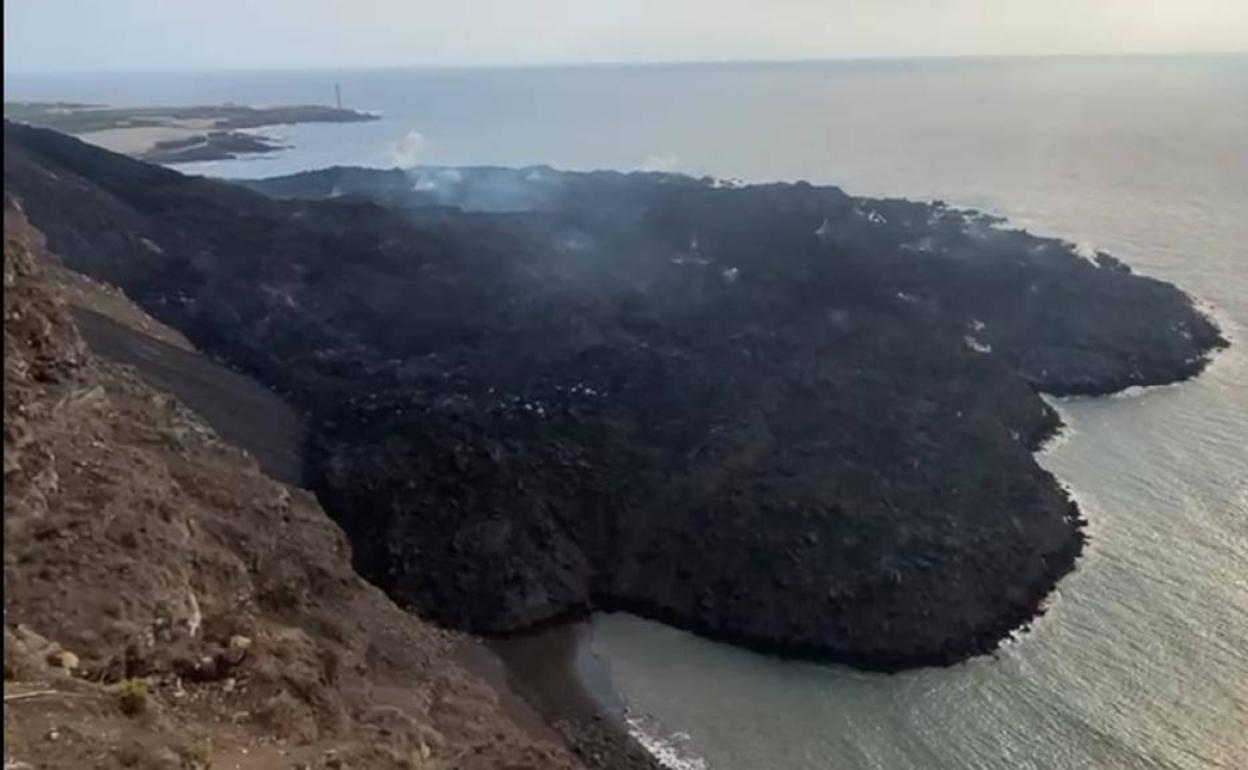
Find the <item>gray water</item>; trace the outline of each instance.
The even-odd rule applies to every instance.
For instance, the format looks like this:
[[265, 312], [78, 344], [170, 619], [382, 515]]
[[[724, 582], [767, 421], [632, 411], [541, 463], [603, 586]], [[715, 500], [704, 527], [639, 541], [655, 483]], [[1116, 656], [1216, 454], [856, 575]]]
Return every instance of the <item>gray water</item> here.
[[[1003, 213], [1016, 224], [1115, 253], [1140, 271], [1178, 284], [1209, 305], [1236, 343], [1248, 336], [1248, 57], [878, 62], [567, 69], [287, 73], [6, 80], [6, 98], [54, 98], [133, 103], [324, 101], [339, 81], [348, 105], [384, 113], [377, 123], [280, 128], [298, 149], [261, 159], [197, 165], [200, 173], [253, 177], [329, 164], [545, 164], [571, 169], [648, 167], [751, 180], [796, 179], [838, 183], [852, 193], [937, 198]], [[678, 764], [724, 770], [783, 768], [1248, 768], [1248, 357], [1239, 343], [1193, 382], [1112, 397], [1058, 401], [1069, 430], [1040, 460], [1070, 486], [1090, 520], [1092, 542], [1077, 570], [1060, 584], [1044, 618], [997, 653], [956, 667], [888, 675], [773, 660], [622, 614], [596, 618], [591, 636], [641, 731]]]

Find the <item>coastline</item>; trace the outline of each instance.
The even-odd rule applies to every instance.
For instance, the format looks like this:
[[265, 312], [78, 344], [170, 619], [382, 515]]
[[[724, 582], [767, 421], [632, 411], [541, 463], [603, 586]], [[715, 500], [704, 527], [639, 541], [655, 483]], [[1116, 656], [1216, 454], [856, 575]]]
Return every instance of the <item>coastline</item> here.
[[5, 102], [5, 118], [32, 125], [62, 131], [96, 146], [141, 160], [166, 165], [234, 159], [247, 155], [266, 154], [289, 149], [282, 141], [261, 131], [267, 127], [308, 123], [347, 123], [380, 120], [379, 113], [318, 105], [290, 105], [258, 107], [231, 104], [128, 108], [49, 102]]
[[[503, 680], [491, 682], [518, 695], [529, 708], [534, 709], [577, 755], [598, 766], [623, 770], [639, 770], [662, 767], [660, 761], [634, 735], [627, 717], [626, 706], [612, 683], [607, 662], [597, 656], [591, 646], [589, 620], [577, 619], [551, 625], [531, 633], [490, 640], [483, 644], [502, 665]], [[481, 675], [480, 669], [469, 668]]]
[[[539, 538], [521, 541], [522, 549], [509, 548], [495, 556], [509, 560], [507, 568], [483, 575], [473, 570], [457, 541], [440, 537], [426, 528], [409, 534], [421, 537], [421, 549], [434, 555], [396, 570], [381, 562], [390, 557], [376, 552], [380, 541], [389, 540], [396, 549], [408, 534], [409, 520], [396, 515], [393, 532], [384, 530], [391, 522], [379, 522], [383, 529], [357, 532], [357, 562], [383, 582], [408, 580], [408, 568], [415, 576], [420, 570], [465, 569], [461, 580], [415, 581], [412, 586], [434, 594], [403, 598], [448, 625], [492, 634], [518, 632], [548, 620], [590, 607], [606, 610], [625, 610], [680, 626], [707, 636], [774, 654], [847, 663], [864, 668], [887, 671], [922, 665], [944, 665], [994, 649], [999, 637], [1035, 616], [1039, 604], [1059, 578], [1071, 569], [1082, 548], [1083, 537], [1078, 531], [1077, 512], [1066, 498], [1053, 490], [1051, 479], [1023, 455], [1029, 446], [1034, 450], [1040, 434], [1056, 427], [1056, 420], [1023, 384], [1007, 378], [1005, 369], [986, 369], [966, 355], [956, 340], [940, 340], [950, 345], [950, 356], [940, 364], [985, 376], [984, 386], [998, 388], [1004, 404], [1010, 405], [1009, 420], [1017, 431], [960, 432], [961, 408], [973, 407], [984, 414], [970, 423], [996, 425], [991, 419], [996, 402], [977, 399], [956, 389], [948, 395], [951, 408], [933, 413], [906, 412], [896, 429], [923, 436], [924, 441], [913, 448], [915, 473], [895, 479], [887, 475], [877, 485], [886, 490], [901, 483], [902, 504], [875, 493], [875, 476], [861, 479], [860, 465], [870, 465], [857, 453], [876, 436], [869, 421], [847, 423], [861, 436], [840, 435], [844, 447], [828, 445], [804, 434], [817, 428], [821, 436], [847, 422], [831, 401], [822, 413], [826, 426], [811, 425], [808, 413], [793, 406], [775, 424], [784, 428], [787, 436], [775, 437], [752, 422], [742, 422], [721, 445], [727, 452], [722, 459], [711, 453], [692, 466], [707, 482], [708, 506], [721, 505], [742, 515], [724, 519], [733, 526], [722, 529], [695, 528], [691, 517], [677, 533], [690, 542], [709, 542], [705, 559], [699, 551], [680, 554], [671, 537], [648, 545], [641, 533], [659, 512], [640, 507], [625, 508], [626, 492], [609, 489], [602, 493], [610, 501], [612, 493], [621, 496], [620, 512], [638, 532], [626, 569], [647, 560], [661, 563], [669, 579], [655, 584], [624, 569], [613, 584], [584, 571], [577, 559], [594, 557], [604, 534], [595, 530], [574, 534], [554, 561], [548, 556], [549, 543]], [[344, 520], [362, 529], [365, 510], [355, 517], [352, 506], [377, 510], [382, 502], [351, 497], [361, 484], [381, 497], [394, 493], [398, 513], [424, 499], [409, 492], [413, 487], [435, 490], [446, 484], [446, 491], [428, 492], [438, 498], [426, 510], [456, 510], [461, 503], [485, 518], [494, 510], [481, 495], [460, 501], [460, 490], [484, 483], [491, 494], [513, 496], [508, 475], [515, 474], [515, 490], [532, 480], [527, 463], [536, 462], [543, 450], [520, 444], [506, 456], [497, 452], [462, 457], [457, 412], [414, 418], [408, 410], [410, 394], [399, 388], [383, 400], [372, 394], [356, 407], [349, 401], [342, 416], [333, 413], [325, 418], [330, 429], [314, 450], [326, 453], [319, 464], [342, 476], [322, 479], [318, 491], [329, 493]], [[767, 495], [736, 494], [717, 481], [727, 463], [753, 462], [751, 452], [767, 452], [768, 461], [758, 472], [757, 480], [792, 487], [785, 479], [801, 474], [803, 464], [808, 465], [812, 488], [804, 493], [817, 500], [848, 501], [856, 512], [885, 507], [878, 518], [897, 523], [899, 537], [911, 538], [902, 515], [909, 503], [918, 511], [930, 492], [948, 499], [948, 511], [942, 511], [941, 519], [928, 522], [922, 533], [932, 547], [950, 546], [954, 553], [943, 559], [936, 550], [908, 560], [905, 553], [917, 553], [914, 546], [901, 550], [889, 548], [887, 539], [873, 541], [880, 546], [866, 549], [856, 545], [856, 534], [823, 541], [817, 532], [802, 533], [805, 517], [825, 515], [823, 510], [783, 500], [788, 507], [772, 509]], [[1090, 364], [1078, 356], [1052, 375], [1051, 382], [1060, 386], [1092, 388], [1130, 376], [1135, 382], [1179, 378], [1201, 367], [1201, 358], [1184, 349], [1198, 343], [1183, 344], [1177, 336], [1172, 341], [1177, 349], [1172, 361], [1162, 356], [1143, 372], [1128, 367], [1133, 350], [1112, 347]], [[986, 492], [960, 493], [941, 472], [942, 456], [961, 440], [969, 451], [995, 445], [1008, 450], [1016, 463], [993, 471], [995, 478], [1009, 470], [1017, 471], [1017, 489], [993, 482]], [[413, 442], [445, 442], [456, 447], [449, 478], [462, 474], [468, 486], [448, 485], [448, 469], [436, 463], [438, 452], [423, 452], [427, 465], [391, 467], [386, 461], [393, 451], [377, 456], [353, 450], [375, 430], [379, 442], [396, 435], [411, 435]], [[868, 380], [851, 374], [857, 370], [849, 366], [841, 379], [823, 373], [845, 391], [844, 400], [860, 409], [883, 409], [900, 399], [910, 398], [909, 385], [897, 387], [897, 393], [862, 387]], [[503, 603], [500, 607], [481, 607], [472, 600], [480, 596], [508, 596], [509, 586], [501, 584], [509, 574], [533, 575], [532, 580], [550, 583], [541, 605]], [[1037, 518], [1030, 530], [1004, 528], [982, 511], [997, 511], [1019, 499], [1020, 489], [1033, 491]], [[720, 373], [723, 366], [745, 366], [731, 349], [723, 355], [716, 354], [692, 359], [680, 366], [659, 364], [666, 377], [690, 379], [696, 385], [702, 367]], [[803, 200], [810, 194], [848, 208], [847, 231], [864, 230], [864, 238], [874, 233], [872, 220], [861, 213], [861, 204], [851, 205], [838, 190], [807, 191], [803, 188], [785, 188], [785, 194]], [[557, 415], [570, 429], [598, 424], [605, 420], [596, 401], [588, 406], [553, 393], [538, 395], [568, 408]], [[997, 590], [985, 602], [959, 593], [960, 579], [993, 572], [1011, 580], [1010, 590]], [[516, 422], [505, 409], [496, 416], [493, 399], [483, 396], [469, 404], [490, 429], [524, 435], [521, 427], [533, 422]], [[656, 184], [647, 178], [590, 177], [566, 180], [600, 192], [609, 202], [617, 185], [643, 186]], [[791, 513], [792, 526], [769, 540], [759, 540], [762, 529], [747, 526], [748, 517]], [[1184, 314], [1190, 308], [1177, 289], [1140, 284], [1139, 293], [1161, 291], [1182, 323], [1192, 322], [1203, 336], [1215, 335]], [[534, 526], [525, 532], [546, 532], [552, 525], [549, 519], [560, 512], [557, 504], [552, 515], [539, 485], [532, 493]], [[701, 574], [699, 581], [712, 580], [716, 569], [737, 569], [728, 580], [741, 584], [713, 595], [720, 602], [709, 601], [693, 575]], [[908, 215], [930, 224], [932, 212], [921, 204], [893, 201], [885, 209], [898, 222]], [[824, 581], [829, 556], [841, 554], [872, 561], [829, 576], [836, 581], [830, 590]], [[978, 532], [1001, 530], [1000, 546], [981, 548], [974, 534], [958, 535], [956, 525], [974, 521]], [[625, 378], [632, 363], [632, 348], [622, 347], [601, 378]], [[715, 296], [728, 295], [742, 302], [770, 302], [766, 283], [755, 296], [715, 283]], [[335, 265], [334, 249], [351, 248], [351, 242], [333, 243], [333, 250], [319, 241], [309, 244], [309, 261], [322, 258]], [[894, 318], [898, 339], [914, 340], [915, 315], [898, 312]], [[613, 402], [616, 410], [654, 409], [655, 403], [646, 390], [636, 390], [635, 402]], [[757, 562], [750, 556], [753, 550], [782, 548], [795, 554], [791, 560]], [[1051, 345], [1029, 368], [1043, 375], [1065, 348]], [[869, 346], [861, 345], [847, 349], [848, 361], [879, 367]], [[683, 430], [689, 431], [688, 404], [658, 402], [671, 408]], [[952, 296], [975, 295], [956, 275], [944, 277]], [[823, 327], [808, 325], [804, 320], [790, 331], [793, 340], [804, 341]], [[1108, 292], [1120, 283], [1138, 280], [1103, 273], [1098, 282]], [[1097, 320], [1095, 311], [1076, 317], [1071, 333], [1077, 334]], [[1029, 339], [1026, 328], [1003, 340], [1026, 352]], [[828, 461], [840, 462], [838, 482], [814, 480], [825, 478]], [[262, 210], [299, 208], [299, 204], [255, 201]], [[732, 394], [721, 407], [726, 410], [748, 401], [747, 394]], [[733, 192], [735, 206], [766, 191]], [[787, 603], [798, 597], [809, 600], [810, 616]], [[397, 221], [395, 243], [406, 243], [406, 221]], [[120, 158], [90, 158], [104, 164], [118, 164], [118, 171], [130, 163]], [[317, 329], [318, 317], [285, 319], [289, 323], [306, 323]], [[981, 489], [973, 475], [960, 481], [964, 489]], [[701, 418], [713, 422], [723, 417], [709, 406]], [[359, 458], [360, 467], [333, 462], [338, 457]], [[804, 450], [771, 449], [773, 441], [780, 447], [796, 441]], [[609, 330], [620, 320], [608, 314], [600, 322]], [[690, 180], [689, 195], [710, 194]], [[903, 350], [891, 347], [889, 367], [893, 358], [906, 359]], [[1026, 236], [1002, 232], [997, 234], [1011, 243]], [[677, 487], [670, 491], [677, 502], [690, 490]], [[497, 548], [493, 540], [472, 541], [487, 550]], [[419, 419], [419, 431], [403, 433], [413, 419]], [[932, 614], [948, 600], [955, 611]], [[1055, 241], [1030, 245], [1062, 250]], [[541, 466], [563, 468], [569, 460], [561, 456], [556, 466], [545, 463]], [[1062, 253], [1053, 253], [1047, 258], [1062, 266]], [[289, 301], [287, 308], [316, 307]], [[647, 467], [639, 462], [633, 472], [643, 474]], [[336, 445], [338, 431], [343, 431], [343, 447]], [[1035, 270], [1057, 269], [1038, 262]], [[585, 445], [587, 451], [598, 451], [592, 440]], [[187, 204], [198, 209], [199, 200], [188, 198]], [[1072, 301], [1075, 297], [1058, 293], [1058, 299]], [[457, 277], [456, 268], [448, 268], [448, 278]], [[488, 319], [472, 321], [476, 326], [492, 322]], [[960, 229], [967, 226], [963, 219], [955, 218]], [[946, 526], [956, 533], [951, 538], [942, 527]], [[604, 452], [615, 451], [614, 445], [605, 445]], [[806, 244], [818, 252], [820, 243]], [[475, 220], [462, 225], [476, 229]], [[793, 223], [783, 220], [787, 232]], [[933, 378], [945, 370], [933, 369]], [[656, 489], [667, 483], [659, 478]], [[547, 480], [558, 486], [558, 477]], [[1030, 562], [1023, 569], [1020, 558]], [[485, 370], [483, 377], [497, 375]], [[744, 566], [751, 574], [739, 573]], [[460, 388], [458, 382], [445, 387]], [[775, 375], [783, 374], [778, 364]]]

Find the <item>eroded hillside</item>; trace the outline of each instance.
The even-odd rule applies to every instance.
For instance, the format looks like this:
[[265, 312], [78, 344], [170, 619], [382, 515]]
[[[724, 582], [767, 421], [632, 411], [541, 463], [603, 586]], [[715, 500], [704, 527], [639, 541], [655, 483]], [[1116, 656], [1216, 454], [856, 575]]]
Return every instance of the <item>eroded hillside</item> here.
[[5, 408], [5, 768], [571, 768], [580, 766], [562, 749], [519, 728], [488, 686], [463, 671], [449, 656], [457, 640], [404, 612], [352, 571], [348, 541], [307, 492], [266, 478], [249, 455], [225, 443], [194, 413], [118, 365], [98, 359], [80, 337], [68, 307], [90, 308], [169, 344], [186, 346], [185, 339], [142, 314], [117, 293], [68, 274], [47, 258], [38, 235], [6, 198], [4, 268]]

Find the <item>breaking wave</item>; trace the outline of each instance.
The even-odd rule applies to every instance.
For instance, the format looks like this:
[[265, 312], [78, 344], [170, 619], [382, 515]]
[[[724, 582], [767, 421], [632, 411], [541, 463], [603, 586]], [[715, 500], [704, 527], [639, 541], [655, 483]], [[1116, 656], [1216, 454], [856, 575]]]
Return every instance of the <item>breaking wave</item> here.
[[694, 754], [688, 746], [690, 736], [686, 733], [678, 732], [666, 737], [661, 736], [657, 727], [652, 721], [631, 715], [625, 716], [630, 736], [645, 748], [658, 762], [661, 766], [670, 770], [710, 770], [706, 760]]

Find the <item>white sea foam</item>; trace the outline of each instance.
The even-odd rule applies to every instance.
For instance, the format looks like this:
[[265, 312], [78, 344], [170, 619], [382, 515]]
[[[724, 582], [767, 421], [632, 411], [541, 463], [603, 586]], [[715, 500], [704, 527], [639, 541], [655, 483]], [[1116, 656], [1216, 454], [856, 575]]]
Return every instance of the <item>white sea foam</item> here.
[[630, 714], [625, 716], [630, 735], [654, 757], [660, 765], [671, 770], [710, 770], [707, 761], [693, 753], [688, 746], [690, 737], [687, 733], [679, 732], [666, 737], [661, 736], [658, 729], [650, 721]]
[[1040, 393], [1042, 399], [1057, 411], [1062, 420], [1062, 426], [1040, 446], [1036, 453], [1038, 455], [1048, 454], [1067, 444], [1077, 432], [1076, 428], [1071, 424], [1067, 413], [1061, 408], [1062, 398]]

